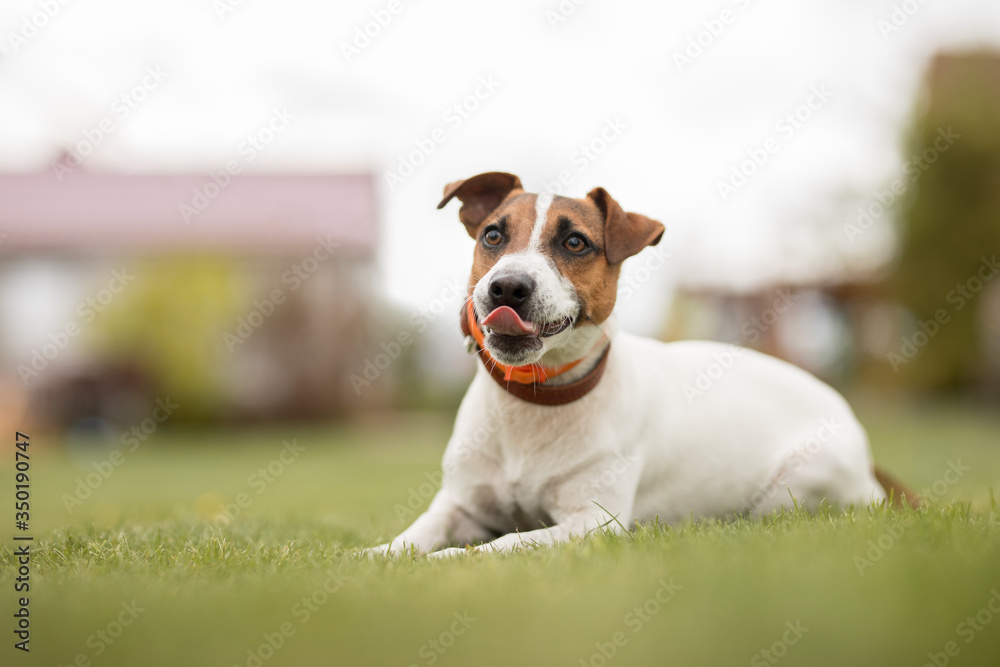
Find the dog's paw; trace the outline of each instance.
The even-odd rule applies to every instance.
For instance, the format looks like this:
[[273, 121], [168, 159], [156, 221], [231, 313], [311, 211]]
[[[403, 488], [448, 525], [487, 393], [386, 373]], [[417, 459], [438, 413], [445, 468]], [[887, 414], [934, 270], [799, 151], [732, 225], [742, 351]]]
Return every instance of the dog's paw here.
[[438, 559], [449, 558], [467, 554], [472, 552], [472, 550], [468, 550], [464, 548], [458, 548], [454, 547], [452, 548], [448, 548], [426, 554], [428, 558], [436, 558]]

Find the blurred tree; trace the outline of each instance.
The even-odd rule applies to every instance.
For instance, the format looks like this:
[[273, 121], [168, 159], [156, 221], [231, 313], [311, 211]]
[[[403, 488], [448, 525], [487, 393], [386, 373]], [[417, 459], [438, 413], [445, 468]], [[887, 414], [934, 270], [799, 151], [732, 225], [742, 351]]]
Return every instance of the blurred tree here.
[[889, 355], [889, 361], [907, 386], [921, 390], [959, 390], [985, 382], [983, 362], [986, 332], [982, 310], [990, 302], [979, 293], [1000, 288], [1000, 273], [991, 261], [1000, 251], [1000, 55], [985, 53], [937, 56], [928, 76], [928, 93], [907, 140], [903, 204], [900, 216], [900, 251], [898, 269], [888, 286], [895, 297], [913, 316], [904, 326], [897, 351]]
[[240, 313], [239, 309], [246, 286], [235, 260], [209, 256], [165, 256], [137, 260], [134, 265], [134, 282], [117, 297], [121, 302], [95, 321], [91, 336], [102, 357], [138, 368], [147, 374], [159, 391], [169, 394], [171, 400], [182, 407], [175, 416], [178, 421], [201, 421], [216, 417], [224, 405], [223, 380], [220, 376], [218, 360], [226, 351], [222, 343], [222, 333]]

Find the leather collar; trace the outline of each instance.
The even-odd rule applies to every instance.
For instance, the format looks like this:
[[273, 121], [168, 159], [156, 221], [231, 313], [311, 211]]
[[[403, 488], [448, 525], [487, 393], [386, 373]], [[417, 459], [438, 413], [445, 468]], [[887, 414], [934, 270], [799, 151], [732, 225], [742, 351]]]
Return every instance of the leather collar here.
[[601, 378], [605, 369], [610, 343], [606, 348], [594, 368], [585, 376], [571, 383], [553, 386], [544, 383], [549, 379], [565, 372], [579, 364], [580, 360], [556, 367], [545, 367], [538, 364], [515, 367], [504, 365], [494, 359], [485, 348], [483, 341], [484, 337], [478, 323], [472, 303], [470, 298], [463, 307], [460, 316], [460, 324], [462, 332], [474, 341], [477, 355], [492, 378], [509, 393], [518, 398], [532, 403], [551, 406], [567, 404], [579, 399], [591, 391]]

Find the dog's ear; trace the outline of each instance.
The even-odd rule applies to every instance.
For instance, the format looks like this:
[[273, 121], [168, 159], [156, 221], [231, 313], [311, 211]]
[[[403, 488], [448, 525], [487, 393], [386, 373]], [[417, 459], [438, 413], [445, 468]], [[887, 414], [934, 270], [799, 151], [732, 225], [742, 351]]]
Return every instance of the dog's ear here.
[[478, 225], [503, 202], [510, 193], [516, 190], [522, 190], [521, 182], [516, 175], [502, 172], [488, 172], [448, 184], [444, 189], [443, 198], [436, 208], [441, 209], [454, 197], [458, 197], [463, 204], [459, 212], [460, 221], [465, 225], [469, 235], [475, 238]]
[[620, 205], [602, 188], [598, 187], [588, 193], [587, 197], [594, 201], [605, 217], [605, 254], [609, 264], [615, 265], [636, 254], [647, 246], [658, 244], [665, 230], [661, 223], [640, 214], [624, 212]]

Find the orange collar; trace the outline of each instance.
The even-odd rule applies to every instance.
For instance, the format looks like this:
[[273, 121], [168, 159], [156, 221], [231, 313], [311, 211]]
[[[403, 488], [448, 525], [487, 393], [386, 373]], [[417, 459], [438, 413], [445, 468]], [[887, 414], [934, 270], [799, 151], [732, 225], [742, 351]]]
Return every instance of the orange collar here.
[[503, 379], [508, 382], [512, 381], [521, 384], [528, 384], [543, 383], [570, 370], [579, 364], [582, 358], [569, 363], [553, 367], [546, 367], [536, 363], [520, 366], [509, 366], [499, 362], [489, 354], [484, 345], [484, 335], [477, 321], [473, 305], [470, 298], [467, 308], [467, 326], [472, 336], [480, 350], [481, 357], [488, 368], [493, 367], [501, 370], [503, 374]]
[[493, 379], [510, 393], [526, 401], [546, 405], [560, 405], [574, 401], [586, 394], [595, 386], [602, 376], [608, 356], [607, 348], [593, 369], [585, 377], [564, 385], [550, 386], [543, 384], [550, 379], [565, 373], [581, 363], [582, 358], [566, 364], [550, 367], [534, 364], [519, 366], [509, 366], [499, 362], [489, 354], [484, 345], [484, 336], [478, 324], [472, 303], [470, 298], [460, 317], [461, 329], [466, 336], [472, 336], [477, 346], [480, 359]]

